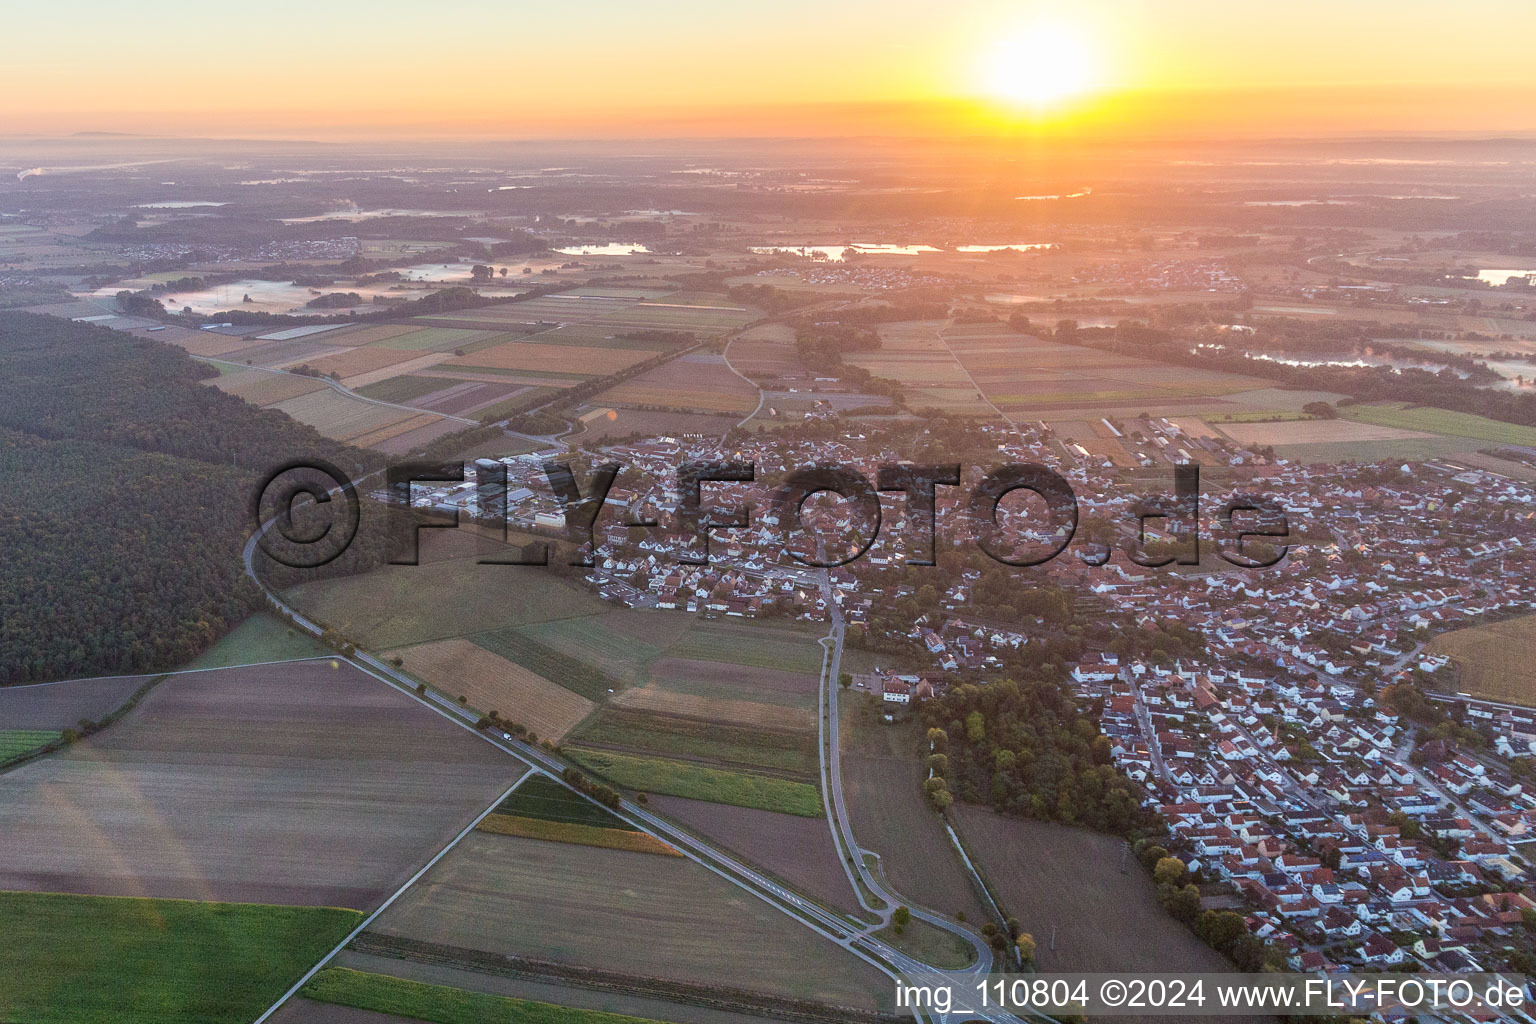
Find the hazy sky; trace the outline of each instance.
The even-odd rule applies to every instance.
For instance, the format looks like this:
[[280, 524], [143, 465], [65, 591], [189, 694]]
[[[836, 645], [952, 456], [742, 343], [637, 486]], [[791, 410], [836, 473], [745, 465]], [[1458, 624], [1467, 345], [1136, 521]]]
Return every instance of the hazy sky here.
[[[143, 131], [222, 135], [430, 134], [555, 135], [840, 133], [860, 130], [987, 130], [993, 114], [1083, 131], [1292, 133], [1371, 130], [1536, 131], [1536, 79], [1528, 52], [1536, 31], [1536, 0], [1298, 0], [1265, 4], [1247, 0], [1080, 0], [1057, 4], [915, 0], [702, 0], [463, 1], [451, 7], [395, 0], [269, 0], [248, 6], [174, 0], [133, 6], [78, 0], [68, 3], [11, 5], [4, 17], [6, 45], [0, 58], [0, 132]], [[995, 69], [1001, 43], [1037, 32], [1042, 24], [1072, 37], [1092, 75], [1089, 92], [1041, 111], [998, 104]], [[982, 100], [959, 112], [949, 103]]]

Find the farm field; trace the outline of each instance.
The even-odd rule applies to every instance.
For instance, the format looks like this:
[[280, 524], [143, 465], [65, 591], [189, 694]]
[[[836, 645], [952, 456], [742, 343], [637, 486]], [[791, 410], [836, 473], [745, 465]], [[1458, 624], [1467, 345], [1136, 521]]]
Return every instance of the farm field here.
[[[579, 983], [550, 977], [521, 977], [511, 973], [494, 973], [471, 967], [404, 959], [392, 955], [346, 950], [335, 960], [336, 965], [446, 987], [561, 1006], [638, 1017], [674, 1024], [765, 1024], [775, 1018], [669, 1000], [664, 995], [579, 987]], [[290, 1019], [278, 1015], [272, 1024], [412, 1024], [401, 1017], [370, 1015], [366, 1018], [297, 1017]], [[312, 1010], [343, 1012], [342, 1007], [310, 1003]], [[348, 1010], [355, 1015], [364, 1011]]]
[[914, 409], [932, 408], [948, 413], [996, 418], [996, 414], [986, 403], [940, 335], [945, 321], [915, 321], [880, 326], [881, 348], [875, 352], [855, 353], [847, 356], [845, 361], [864, 368], [875, 376], [899, 381], [906, 392], [907, 404]]
[[338, 378], [345, 379], [421, 358], [421, 354], [413, 351], [376, 346], [349, 349], [306, 362], [309, 367], [324, 375], [334, 375]]
[[1339, 443], [1425, 438], [1435, 436], [1429, 433], [1347, 420], [1316, 419], [1312, 420], [1286, 420], [1270, 422], [1227, 423], [1221, 428], [1229, 437], [1243, 445], [1279, 447], [1298, 444]]
[[53, 893], [4, 892], [0, 894], [0, 918], [6, 922], [6, 941], [0, 944], [0, 972], [7, 980], [0, 992], [0, 1018], [16, 1024], [164, 1024], [168, 1021], [195, 1021], [201, 1024], [241, 1024], [256, 1017], [361, 920], [361, 913], [345, 909], [82, 896]]
[[808, 374], [797, 357], [795, 331], [785, 324], [765, 324], [750, 329], [731, 341], [726, 351], [726, 357], [734, 368], [761, 386], [771, 385], [785, 379], [808, 378]]
[[[300, 990], [308, 1000], [394, 1015], [396, 1019], [426, 1021], [435, 1024], [654, 1024], [641, 1018], [592, 1010], [567, 1007], [464, 990], [339, 967], [327, 967]], [[304, 1017], [305, 1021], [324, 1018]]]
[[661, 794], [810, 817], [822, 815], [821, 797], [815, 785], [771, 776], [719, 769], [661, 758], [641, 757], [579, 747], [566, 747], [564, 753], [572, 762], [618, 786], [641, 792]]
[[577, 728], [570, 738], [571, 742], [602, 749], [629, 750], [725, 767], [765, 770], [814, 779], [817, 765], [812, 730], [787, 731], [769, 725], [758, 728], [733, 728], [707, 718], [689, 718], [636, 711], [618, 705], [604, 708]]
[[549, 374], [561, 377], [584, 378], [605, 376], [619, 371], [659, 353], [660, 349], [623, 349], [572, 345], [544, 344], [526, 341], [510, 341], [448, 360], [445, 366]]
[[1127, 873], [1120, 873], [1124, 840], [1054, 823], [1005, 818], [985, 807], [957, 804], [959, 826], [981, 870], [997, 890], [1006, 912], [1018, 917], [1024, 930], [1042, 939], [1056, 926], [1056, 949], [1040, 940], [1036, 959], [1043, 971], [1224, 972], [1232, 970], [1229, 963], [1161, 909], [1151, 878], [1131, 859]]
[[544, 820], [501, 814], [492, 814], [483, 819], [478, 828], [480, 832], [530, 839], [668, 856], [682, 856], [679, 852], [654, 837], [642, 832]]
[[663, 795], [650, 795], [650, 808], [729, 850], [758, 867], [833, 908], [852, 913], [860, 909], [839, 858], [826, 820]]
[[37, 749], [60, 739], [61, 732], [57, 730], [46, 730], [11, 728], [0, 728], [0, 762]]
[[393, 650], [387, 653], [401, 659], [406, 672], [453, 698], [459, 698], [471, 708], [485, 714], [496, 710], [504, 720], [519, 723], [534, 731], [539, 738], [557, 742], [593, 710], [593, 701], [463, 638], [451, 638]]
[[281, 410], [295, 419], [314, 427], [327, 437], [349, 442], [416, 418], [409, 411], [379, 406], [343, 395], [328, 389], [282, 402], [270, 407]]
[[758, 389], [736, 374], [721, 357], [712, 353], [692, 352], [623, 382], [593, 397], [593, 403], [614, 406], [636, 405], [657, 406], [700, 412], [733, 414], [739, 417], [751, 412], [758, 405]]
[[310, 636], [265, 612], [259, 612], [252, 615], [227, 634], [215, 645], [188, 664], [188, 668], [222, 668], [266, 662], [291, 660], [324, 656], [331, 651]]
[[618, 408], [607, 414], [583, 422], [579, 435], [582, 442], [600, 442], [608, 439], [640, 435], [648, 437], [690, 435], [720, 437], [737, 424], [741, 417], [736, 415], [700, 414], [684, 412]]
[[520, 770], [505, 755], [403, 695], [350, 667], [317, 661], [169, 676], [115, 725], [65, 750], [0, 776], [0, 888], [366, 908], [394, 889], [517, 777]]
[[295, 398], [328, 388], [326, 382], [313, 378], [293, 374], [257, 369], [235, 369], [209, 382], [214, 386], [258, 406], [265, 406]]
[[1536, 428], [1501, 422], [1470, 414], [1428, 407], [1409, 407], [1401, 403], [1343, 405], [1339, 409], [1340, 415], [1351, 420], [1412, 431], [1422, 431], [1500, 444], [1536, 446]]
[[[698, 985], [714, 985], [872, 1009], [888, 987], [883, 976], [783, 914], [689, 860], [472, 833], [378, 919], [372, 930], [393, 936]], [[615, 922], [645, 941], [614, 942]], [[751, 935], [751, 956], [741, 955], [741, 936]]]
[[877, 703], [866, 695], [846, 693], [839, 698], [841, 759], [845, 798], [855, 838], [861, 846], [880, 855], [880, 871], [897, 893], [923, 907], [947, 915], [962, 914], [975, 927], [990, 918], [937, 814], [929, 806], [920, 789], [923, 774], [920, 760], [912, 754], [919, 742], [915, 723], [884, 724]]
[[941, 331], [942, 338], [985, 395], [1011, 418], [1033, 418], [1038, 409], [1080, 409], [1092, 416], [1122, 410], [1137, 404], [1152, 410], [1188, 404], [1191, 399], [1212, 400], [1229, 393], [1264, 386], [1263, 380], [1228, 373], [1161, 364], [1119, 354], [1014, 333], [980, 332], [973, 326], [957, 325]]
[[423, 537], [421, 566], [386, 566], [363, 575], [303, 584], [291, 589], [286, 596], [300, 610], [369, 649], [387, 649], [529, 623], [598, 615], [609, 608], [600, 598], [551, 574], [541, 574], [535, 579], [511, 580], [516, 573], [540, 573], [539, 569], [477, 564], [477, 556], [428, 562], [435, 538]]
[[1531, 673], [1531, 666], [1536, 660], [1536, 615], [1527, 615], [1492, 623], [1448, 632], [1436, 636], [1427, 647], [1430, 652], [1450, 657], [1458, 667], [1457, 689], [1474, 696], [1536, 706], [1536, 682]]
[[83, 718], [95, 721], [122, 706], [151, 676], [121, 676], [71, 680], [47, 683], [0, 687], [0, 721], [6, 728], [52, 730], [57, 731], [74, 726]]

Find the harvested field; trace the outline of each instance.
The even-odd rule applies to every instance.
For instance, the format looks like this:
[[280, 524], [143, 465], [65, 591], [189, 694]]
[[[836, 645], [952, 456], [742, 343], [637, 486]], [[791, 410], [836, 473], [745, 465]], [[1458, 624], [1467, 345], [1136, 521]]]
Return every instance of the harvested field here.
[[374, 446], [377, 450], [390, 454], [404, 454], [418, 451], [438, 437], [463, 429], [464, 425], [456, 421], [440, 418], [437, 422], [397, 436], [386, 441], [379, 442]]
[[564, 752], [571, 761], [621, 787], [642, 792], [664, 794], [812, 817], [822, 815], [822, 805], [817, 787], [809, 783], [746, 772], [712, 768], [692, 763], [653, 757], [641, 757], [576, 747], [567, 747]]
[[646, 833], [617, 828], [608, 828], [496, 813], [485, 817], [477, 828], [486, 833], [531, 839], [667, 856], [682, 856], [677, 850]]
[[688, 353], [598, 394], [593, 400], [601, 404], [658, 406], [700, 412], [730, 413], [740, 416], [750, 412], [758, 405], [758, 389], [736, 374], [720, 356], [709, 353]]
[[929, 806], [920, 789], [924, 772], [917, 751], [919, 741], [914, 723], [884, 724], [876, 701], [866, 695], [844, 693], [839, 700], [842, 775], [847, 806], [855, 837], [861, 846], [880, 855], [880, 870], [897, 893], [923, 907], [948, 915], [962, 914], [975, 926], [988, 919], [987, 912], [939, 818]]
[[730, 342], [726, 355], [732, 365], [745, 376], [760, 384], [777, 382], [783, 379], [808, 377], [808, 373], [798, 359], [794, 330], [785, 324], [765, 324], [751, 329]]
[[495, 748], [358, 670], [321, 660], [168, 677], [120, 722], [65, 751], [0, 775], [0, 888], [366, 908], [394, 889], [517, 777], [521, 769]]
[[579, 436], [583, 442], [596, 442], [611, 438], [627, 437], [636, 434], [649, 437], [695, 435], [713, 437], [721, 437], [741, 420], [741, 415], [716, 415], [681, 412], [619, 408], [611, 418], [606, 417], [586, 422]]
[[285, 1003], [270, 1020], [274, 1024], [421, 1024], [420, 1018], [410, 1018], [312, 1000], [296, 996]]
[[542, 738], [557, 741], [592, 711], [593, 702], [464, 638], [453, 638], [400, 649], [390, 652], [402, 659], [406, 671], [449, 696], [466, 698], [468, 706], [485, 714], [495, 709], [507, 721], [521, 723]]
[[182, 328], [171, 328], [148, 336], [156, 340], [175, 345], [183, 349], [193, 356], [208, 357], [220, 357], [237, 350], [249, 347], [249, 342], [244, 338]]
[[[596, 616], [610, 609], [600, 598], [540, 570], [478, 564], [475, 556], [428, 562], [434, 539], [451, 543], [458, 538], [423, 537], [421, 566], [386, 566], [367, 574], [303, 584], [288, 591], [287, 598], [307, 614], [370, 649], [387, 649], [512, 626], [566, 618]], [[519, 571], [530, 575], [509, 581]]]
[[715, 842], [808, 895], [836, 909], [852, 912], [860, 910], [825, 820], [663, 795], [650, 796], [650, 808]]
[[[383, 934], [699, 985], [729, 984], [740, 989], [867, 1008], [889, 987], [885, 977], [753, 896], [689, 860], [475, 834], [468, 837], [381, 917], [373, 929]], [[644, 942], [614, 942], [616, 920]], [[751, 956], [742, 956], [741, 936], [751, 935]]]
[[7, 729], [28, 729], [57, 730], [76, 726], [81, 718], [97, 721], [126, 702], [152, 676], [122, 676], [71, 680], [49, 683], [0, 687], [0, 725]]
[[388, 380], [398, 375], [415, 373], [428, 370], [441, 362], [444, 357], [437, 353], [418, 354], [407, 360], [390, 364], [344, 377], [340, 383], [353, 390]]
[[265, 406], [295, 398], [328, 388], [327, 382], [310, 377], [252, 369], [221, 376], [212, 382], [219, 389], [242, 398], [255, 405]]
[[409, 411], [379, 406], [345, 396], [328, 389], [273, 405], [299, 421], [313, 426], [323, 434], [337, 440], [347, 441], [405, 420], [413, 416]]
[[414, 432], [441, 422], [440, 417], [429, 413], [423, 413], [391, 424], [366, 434], [359, 435], [352, 439], [351, 443], [361, 447], [376, 447], [398, 436]]
[[[424, 394], [413, 403], [417, 407], [452, 415], [465, 415], [527, 391], [528, 387], [511, 384], [495, 384], [487, 382], [465, 381]], [[422, 381], [427, 378], [415, 378]], [[439, 379], [438, 384], [445, 383]]]
[[1531, 665], [1536, 662], [1536, 615], [1526, 615], [1498, 622], [1447, 632], [1435, 637], [1428, 646], [1429, 652], [1450, 657], [1458, 669], [1456, 689], [1474, 696], [1536, 706], [1536, 681], [1531, 672]]
[[650, 685], [625, 690], [613, 699], [614, 706], [669, 715], [705, 719], [745, 727], [814, 729], [814, 713], [808, 710], [788, 708], [781, 705], [723, 697], [713, 694], [679, 693], [659, 685]]
[[649, 358], [660, 350], [653, 349], [619, 349], [564, 345], [549, 345], [526, 342], [509, 342], [449, 360], [446, 366], [471, 366], [527, 372], [547, 372], [579, 377], [590, 376], [606, 376]]
[[1161, 909], [1152, 881], [1133, 859], [1128, 873], [1119, 871], [1125, 840], [1053, 823], [1005, 818], [985, 807], [955, 804], [968, 848], [1009, 912], [1018, 917], [1024, 929], [1039, 938], [1057, 929], [1056, 949], [1041, 941], [1036, 960], [1045, 971], [1184, 972], [1230, 972], [1232, 965]]
[[1223, 426], [1224, 432], [1239, 444], [1277, 447], [1294, 444], [1339, 443], [1404, 439], [1431, 437], [1431, 434], [1345, 420], [1319, 420], [1292, 420], [1264, 423], [1230, 423]]
[[446, 352], [494, 336], [496, 332], [488, 330], [468, 330], [440, 327], [430, 327], [419, 324], [413, 330], [385, 337], [374, 344], [376, 348], [395, 349], [418, 352], [428, 351], [437, 352]]
[[340, 378], [346, 378], [413, 360], [420, 357], [418, 353], [378, 347], [361, 347], [329, 355], [309, 362], [309, 366], [320, 373], [328, 375], [333, 374]]
[[[705, 661], [668, 657], [656, 660], [651, 667], [652, 683], [680, 693], [748, 700], [785, 705], [808, 710], [815, 705], [818, 678], [807, 672], [798, 673], [725, 661]], [[729, 657], [736, 652], [724, 648], [715, 655]], [[678, 643], [672, 650], [684, 647]]]

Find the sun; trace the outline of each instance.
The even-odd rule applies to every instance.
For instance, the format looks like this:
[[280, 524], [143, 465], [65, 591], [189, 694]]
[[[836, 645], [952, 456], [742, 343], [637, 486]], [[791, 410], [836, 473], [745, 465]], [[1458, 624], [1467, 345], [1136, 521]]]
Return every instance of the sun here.
[[1073, 26], [1051, 22], [1041, 22], [1023, 26], [1000, 39], [986, 56], [981, 68], [981, 86], [989, 96], [1006, 104], [1040, 110], [1057, 107], [1094, 90], [1100, 83], [1100, 71], [1096, 54], [1084, 34]]

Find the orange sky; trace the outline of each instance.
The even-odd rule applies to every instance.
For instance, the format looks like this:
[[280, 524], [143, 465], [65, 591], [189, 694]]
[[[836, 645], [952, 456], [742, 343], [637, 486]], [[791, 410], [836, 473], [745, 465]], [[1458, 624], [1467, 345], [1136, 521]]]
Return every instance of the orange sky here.
[[[1536, 4], [1526, 0], [1473, 0], [1454, 5], [1407, 0], [1298, 0], [1282, 5], [1186, 0], [1087, 0], [1058, 4], [973, 0], [948, 6], [910, 0], [741, 0], [728, 4], [690, 0], [535, 5], [471, 0], [447, 10], [422, 3], [278, 0], [245, 9], [168, 0], [128, 18], [96, 0], [66, 5], [25, 5], [8, 12], [0, 132], [106, 131], [300, 137], [400, 135], [548, 136], [914, 134], [1014, 131], [1121, 135], [1254, 135], [1384, 131], [1536, 132], [1536, 81], [1526, 52], [1536, 26]], [[1000, 103], [989, 75], [1002, 41], [1030, 39], [1044, 25], [1080, 41], [1092, 82], [1087, 93], [1037, 109]], [[1072, 77], [1070, 66], [1035, 77]]]

